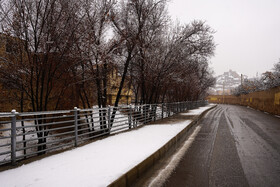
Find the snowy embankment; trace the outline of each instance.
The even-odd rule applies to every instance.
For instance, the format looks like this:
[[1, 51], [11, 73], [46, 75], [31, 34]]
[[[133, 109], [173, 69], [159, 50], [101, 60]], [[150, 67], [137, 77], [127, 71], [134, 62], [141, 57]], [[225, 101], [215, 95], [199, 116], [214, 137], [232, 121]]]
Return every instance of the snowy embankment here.
[[[106, 186], [131, 169], [144, 160], [160, 148], [172, 138], [178, 134], [182, 130], [191, 123], [190, 119], [182, 122], [171, 124], [149, 125], [139, 129], [115, 135], [69, 151], [56, 155], [45, 158], [17, 168], [1, 172], [0, 175], [0, 186], [77, 186]], [[210, 104], [209, 106], [201, 108], [197, 110], [189, 111], [192, 115], [198, 115], [212, 106]]]
[[209, 105], [208, 105], [204, 107], [199, 107], [198, 109], [194, 109], [189, 111], [186, 113], [181, 113], [181, 115], [190, 115], [188, 116], [195, 115], [199, 115], [204, 111], [208, 109], [213, 106], [215, 105], [211, 104]]

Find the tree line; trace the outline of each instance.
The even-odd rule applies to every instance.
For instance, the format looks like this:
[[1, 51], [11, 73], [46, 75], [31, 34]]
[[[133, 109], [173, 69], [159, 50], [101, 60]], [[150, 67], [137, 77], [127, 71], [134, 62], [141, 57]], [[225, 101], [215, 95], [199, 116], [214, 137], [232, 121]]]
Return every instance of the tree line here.
[[214, 55], [215, 45], [213, 35], [215, 31], [203, 21], [195, 20], [188, 24], [172, 23], [167, 10], [167, 0], [36, 0], [9, 0], [0, 2], [0, 14], [1, 34], [6, 37], [6, 49], [8, 53], [0, 57], [0, 81], [3, 87], [17, 91], [16, 98], [20, 103], [22, 112], [26, 110], [24, 102], [26, 99], [31, 105], [32, 111], [38, 111], [62, 109], [65, 102], [74, 102], [73, 95], [81, 101], [73, 104], [87, 109], [96, 103], [100, 107], [107, 107], [109, 75], [115, 70], [120, 77], [117, 94], [114, 106], [118, 106], [123, 88], [127, 86], [133, 90], [136, 104], [168, 102], [176, 102], [186, 100], [196, 100], [204, 98], [207, 93], [208, 88], [215, 84], [215, 79], [209, 65], [210, 58]]
[[252, 79], [245, 79], [243, 83], [236, 88], [231, 91], [232, 94], [238, 96], [242, 94], [248, 94], [254, 92], [267, 90], [272, 88], [279, 87], [280, 85], [280, 60], [278, 63], [274, 64], [274, 67], [272, 71], [267, 71], [260, 76]]

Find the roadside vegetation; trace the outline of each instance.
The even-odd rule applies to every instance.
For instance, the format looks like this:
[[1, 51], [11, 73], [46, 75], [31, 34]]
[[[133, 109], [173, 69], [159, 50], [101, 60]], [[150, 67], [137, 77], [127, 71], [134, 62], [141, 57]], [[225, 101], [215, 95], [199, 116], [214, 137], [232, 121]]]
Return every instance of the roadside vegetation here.
[[[184, 24], [172, 22], [167, 12], [167, 0], [134, 0], [130, 1], [102, 0], [9, 0], [0, 2], [0, 23], [2, 41], [6, 40], [6, 53], [0, 58], [0, 84], [7, 90], [13, 90], [14, 94], [9, 94], [20, 106], [20, 111], [41, 111], [63, 109], [68, 109], [76, 106], [84, 108], [89, 108], [96, 104], [100, 107], [107, 107], [108, 89], [117, 89], [117, 95], [113, 105], [118, 107], [123, 87], [129, 87], [133, 92], [135, 104], [155, 103], [202, 99], [206, 95], [208, 88], [214, 85], [215, 81], [212, 71], [209, 67], [209, 60], [214, 55], [215, 45], [213, 37], [214, 30], [204, 22], [197, 20]], [[108, 79], [115, 70], [120, 79], [118, 86], [113, 88], [108, 85]]]
[[242, 84], [233, 90], [232, 89], [232, 94], [238, 96], [242, 94], [247, 94], [258, 91], [262, 91], [277, 87], [279, 87], [280, 85], [280, 60], [279, 62], [275, 64], [273, 70], [271, 71], [267, 71], [264, 73], [259, 77], [252, 79], [245, 79]]

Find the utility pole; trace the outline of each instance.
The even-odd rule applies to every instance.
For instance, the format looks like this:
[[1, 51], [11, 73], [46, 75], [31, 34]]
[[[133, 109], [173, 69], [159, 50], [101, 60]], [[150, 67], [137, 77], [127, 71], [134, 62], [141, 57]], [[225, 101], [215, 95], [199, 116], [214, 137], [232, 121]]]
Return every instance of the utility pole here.
[[224, 103], [224, 99], [225, 95], [224, 90], [225, 84], [225, 80], [223, 83], [223, 105]]

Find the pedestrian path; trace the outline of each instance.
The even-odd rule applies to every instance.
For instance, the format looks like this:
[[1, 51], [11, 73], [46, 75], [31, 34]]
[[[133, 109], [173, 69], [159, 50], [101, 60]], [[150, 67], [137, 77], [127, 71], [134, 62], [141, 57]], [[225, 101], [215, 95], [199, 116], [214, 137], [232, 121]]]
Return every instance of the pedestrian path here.
[[[12, 169], [6, 171], [0, 172], [0, 186], [41, 186], [39, 187], [50, 186], [106, 186], [110, 184], [114, 181], [158, 150], [190, 124], [192, 120], [182, 120], [172, 123], [160, 123], [151, 125], [147, 125], [138, 129], [122, 133], [100, 140], [78, 148], [55, 155]], [[190, 115], [198, 115], [213, 106], [211, 105], [190, 111]], [[187, 113], [182, 113], [183, 115], [187, 115]]]

